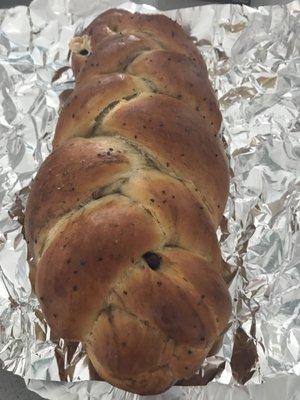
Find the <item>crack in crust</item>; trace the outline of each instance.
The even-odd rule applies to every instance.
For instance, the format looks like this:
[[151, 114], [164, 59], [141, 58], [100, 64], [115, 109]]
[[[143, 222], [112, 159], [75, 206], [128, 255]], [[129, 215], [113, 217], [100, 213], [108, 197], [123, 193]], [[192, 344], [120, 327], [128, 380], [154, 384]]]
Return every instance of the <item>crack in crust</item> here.
[[[83, 341], [94, 367], [103, 378], [120, 388], [142, 394], [160, 393], [177, 381], [191, 376], [198, 368], [226, 327], [231, 309], [229, 294], [222, 277], [221, 258], [215, 231], [221, 219], [228, 192], [228, 167], [218, 132], [221, 124], [221, 117], [215, 97], [209, 82], [205, 64], [192, 41], [176, 23], [163, 16], [132, 14], [122, 10], [111, 10], [97, 17], [80, 35], [71, 41], [72, 63], [76, 83], [60, 114], [54, 140], [54, 151], [42, 166], [33, 184], [26, 211], [25, 232], [36, 267], [36, 291], [50, 326], [58, 336]], [[143, 256], [152, 253], [159, 262], [156, 269]]]

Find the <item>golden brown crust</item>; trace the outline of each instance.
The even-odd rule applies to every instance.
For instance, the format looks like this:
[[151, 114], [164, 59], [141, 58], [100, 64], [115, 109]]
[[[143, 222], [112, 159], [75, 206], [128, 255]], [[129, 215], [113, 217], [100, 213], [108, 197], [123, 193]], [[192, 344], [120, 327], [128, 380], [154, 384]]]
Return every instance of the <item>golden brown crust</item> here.
[[32, 255], [38, 255], [44, 244], [48, 230], [64, 215], [76, 209], [87, 201], [101, 196], [101, 190], [128, 175], [134, 165], [140, 162], [142, 165], [142, 160], [138, 160], [132, 149], [124, 144], [115, 141], [111, 139], [99, 138], [87, 139], [77, 138], [71, 140], [51, 154], [42, 165], [35, 179], [27, 206], [25, 225], [25, 232]]
[[178, 24], [165, 16], [161, 15], [156, 15], [132, 14], [126, 10], [111, 9], [97, 17], [83, 32], [83, 35], [88, 35], [91, 39], [91, 52], [95, 52], [100, 43], [107, 38], [120, 34], [132, 34], [147, 38], [151, 37], [159, 44], [162, 49], [167, 49], [187, 55], [199, 63], [201, 70], [206, 71], [206, 67], [204, 61], [189, 37]]
[[[88, 341], [88, 348], [93, 345], [96, 351], [96, 357], [100, 358], [97, 353], [101, 352], [105, 361], [102, 366], [111, 373], [116, 370], [119, 378], [129, 379], [133, 376], [145, 372], [154, 365], [160, 366], [166, 364], [171, 354], [172, 346], [166, 346], [169, 340], [159, 330], [152, 328], [142, 320], [124, 310], [111, 306], [103, 311], [98, 317], [91, 335]], [[132, 337], [131, 332], [137, 330], [141, 333], [138, 337]], [[148, 357], [144, 358], [143, 362], [131, 362], [135, 360], [141, 361], [146, 353]], [[94, 337], [102, 335], [103, 339]]]
[[[113, 286], [120, 273], [135, 264], [145, 252], [157, 247], [161, 241], [160, 231], [152, 222], [150, 215], [142, 208], [122, 196], [112, 195], [96, 201], [76, 212], [58, 232], [45, 251], [39, 263], [36, 278], [36, 291], [44, 311], [53, 330], [56, 335], [70, 339], [83, 338], [90, 332], [90, 328], [101, 309], [107, 306], [105, 296]], [[49, 268], [50, 264], [54, 268]]]
[[[121, 386], [126, 390], [138, 392], [141, 394], [146, 394], [150, 391], [154, 393], [160, 393], [166, 389], [165, 382], [169, 382], [169, 387], [175, 380], [168, 366], [168, 361], [173, 351], [173, 343], [169, 340], [157, 330], [152, 328], [147, 324], [133, 315], [126, 312], [126, 310], [110, 307], [101, 313], [95, 324], [87, 343], [87, 352], [95, 366], [103, 378], [117, 386]], [[131, 334], [136, 331], [140, 332], [138, 336]], [[158, 366], [153, 370], [153, 365]], [[100, 365], [98, 359], [102, 361]]]
[[[124, 303], [128, 309], [136, 315], [147, 320], [151, 325], [155, 326], [168, 337], [172, 338], [175, 342], [184, 345], [194, 347], [205, 346], [209, 345], [211, 339], [211, 335], [216, 327], [205, 304], [196, 305], [200, 297], [196, 291], [187, 291], [182, 287], [184, 282], [179, 286], [177, 282], [172, 276], [171, 280], [164, 272], [164, 259], [158, 272], [148, 268], [133, 269], [129, 279], [125, 281], [122, 285], [115, 288], [110, 300], [112, 304]], [[201, 314], [205, 315], [207, 319], [202, 318]], [[162, 252], [157, 253], [162, 257]]]
[[109, 36], [99, 43], [96, 49], [86, 60], [86, 61], [76, 77], [77, 84], [85, 81], [89, 81], [93, 75], [106, 74], [116, 72], [122, 72], [126, 70], [126, 68], [138, 55], [150, 50], [160, 47], [155, 41], [149, 38], [141, 38], [131, 34], [119, 34], [117, 35]]
[[222, 118], [219, 109], [218, 104], [208, 79], [206, 71], [199, 70], [199, 64], [184, 54], [169, 51], [157, 50], [144, 53], [131, 62], [126, 71], [134, 75], [147, 80], [154, 85], [155, 91], [170, 96], [175, 97], [194, 107], [199, 113], [202, 119], [205, 120], [206, 130], [208, 130], [213, 134], [219, 133]]
[[[218, 272], [211, 267], [211, 264], [194, 256], [191, 256], [188, 252], [171, 248], [167, 248], [163, 254], [165, 265], [169, 267], [166, 273], [169, 277], [173, 274], [177, 275], [179, 279], [185, 279], [191, 284], [198, 294], [198, 305], [203, 303], [209, 310], [215, 320], [217, 331], [221, 334], [226, 327], [231, 310], [231, 303], [229, 294], [225, 283]], [[207, 316], [203, 319], [206, 320]]]
[[230, 298], [223, 278], [220, 251], [215, 231], [221, 219], [228, 193], [228, 167], [222, 144], [217, 135], [222, 121], [217, 102], [208, 79], [206, 66], [192, 41], [179, 25], [164, 16], [132, 14], [123, 10], [111, 10], [97, 17], [70, 45], [72, 52], [72, 66], [76, 79], [75, 88], [68, 96], [62, 109], [56, 129], [53, 152], [41, 167], [32, 185], [25, 218], [25, 233], [34, 266], [34, 285], [44, 313], [55, 335], [84, 343], [93, 365], [102, 378], [119, 387], [140, 394], [160, 394], [176, 381], [191, 377], [219, 340], [228, 322], [231, 309]]
[[99, 129], [99, 133], [116, 133], [143, 147], [163, 166], [174, 173], [183, 180], [192, 182], [200, 194], [217, 227], [221, 220], [227, 199], [228, 189], [228, 169], [224, 151], [218, 144], [218, 139], [208, 133], [205, 123], [197, 112], [181, 101], [168, 96], [156, 94], [144, 94], [130, 101], [122, 103], [114, 108], [104, 119]]
[[197, 199], [182, 182], [177, 179], [157, 171], [150, 169], [137, 171], [122, 187], [122, 193], [131, 198], [145, 207], [159, 223], [168, 240], [168, 246], [180, 246], [197, 254], [210, 263], [212, 267], [220, 271], [220, 251], [214, 227], [209, 221], [206, 212]]
[[56, 128], [53, 146], [57, 147], [65, 141], [70, 138], [79, 136], [84, 137], [91, 135], [96, 124], [97, 118], [107, 107], [123, 99], [129, 98], [147, 90], [147, 86], [139, 79], [128, 75], [118, 74], [98, 75], [91, 77], [91, 79], [74, 89], [62, 111]]

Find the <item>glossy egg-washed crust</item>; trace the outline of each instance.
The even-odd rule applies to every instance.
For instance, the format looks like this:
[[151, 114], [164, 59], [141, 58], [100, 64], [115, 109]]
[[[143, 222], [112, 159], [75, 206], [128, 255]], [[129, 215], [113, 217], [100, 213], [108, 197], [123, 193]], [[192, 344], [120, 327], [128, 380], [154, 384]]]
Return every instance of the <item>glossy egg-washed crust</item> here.
[[101, 377], [118, 387], [140, 394], [161, 393], [177, 381], [190, 377], [198, 368], [220, 337], [228, 322], [231, 306], [228, 290], [223, 280], [219, 247], [215, 231], [221, 220], [228, 194], [228, 168], [222, 144], [218, 136], [221, 120], [219, 108], [209, 81], [205, 64], [192, 41], [179, 25], [164, 16], [134, 14], [121, 10], [111, 10], [96, 18], [70, 45], [76, 84], [61, 112], [54, 139], [54, 150], [41, 167], [33, 183], [26, 211], [25, 230], [32, 262], [35, 288], [44, 313], [55, 335], [71, 340], [82, 341], [95, 368]]

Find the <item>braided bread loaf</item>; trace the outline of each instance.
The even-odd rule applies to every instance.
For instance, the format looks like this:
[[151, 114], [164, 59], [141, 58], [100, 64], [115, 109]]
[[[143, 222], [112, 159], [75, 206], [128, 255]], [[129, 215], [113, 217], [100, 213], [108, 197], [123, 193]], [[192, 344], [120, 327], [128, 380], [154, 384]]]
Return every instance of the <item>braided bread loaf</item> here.
[[164, 16], [133, 14], [120, 10], [111, 10], [97, 17], [80, 36], [74, 38], [70, 44], [76, 84], [60, 114], [54, 140], [54, 150], [41, 167], [33, 183], [25, 218], [25, 232], [33, 264], [36, 268], [35, 289], [48, 322], [58, 337], [84, 342], [91, 361], [100, 376], [116, 386], [136, 393], [152, 394], [161, 392], [178, 380], [191, 376], [198, 368], [226, 327], [231, 309], [229, 294], [222, 277], [220, 250], [215, 231], [220, 222], [228, 194], [228, 168], [222, 144], [217, 135], [221, 122], [221, 115], [209, 81], [205, 64], [192, 41], [177, 24]]

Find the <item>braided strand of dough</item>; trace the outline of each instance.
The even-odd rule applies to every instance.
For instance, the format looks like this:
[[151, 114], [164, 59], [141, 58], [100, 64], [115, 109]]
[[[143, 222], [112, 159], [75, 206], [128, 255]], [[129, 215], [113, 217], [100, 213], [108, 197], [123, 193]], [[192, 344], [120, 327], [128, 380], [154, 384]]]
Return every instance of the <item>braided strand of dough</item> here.
[[208, 79], [205, 63], [187, 34], [174, 22], [163, 16], [134, 14], [121, 10], [111, 10], [97, 17], [83, 33], [71, 41], [72, 63], [76, 84], [60, 114], [53, 144], [54, 150], [42, 165], [33, 183], [25, 218], [25, 233], [35, 269], [35, 289], [48, 322], [58, 337], [84, 342], [89, 356], [96, 370], [104, 379], [118, 387], [140, 394], [161, 393], [178, 380], [190, 377], [198, 368], [227, 325], [231, 307], [228, 291], [222, 277], [220, 250], [215, 231], [220, 222], [228, 195], [228, 168], [223, 148], [217, 135], [221, 122], [221, 115]]

